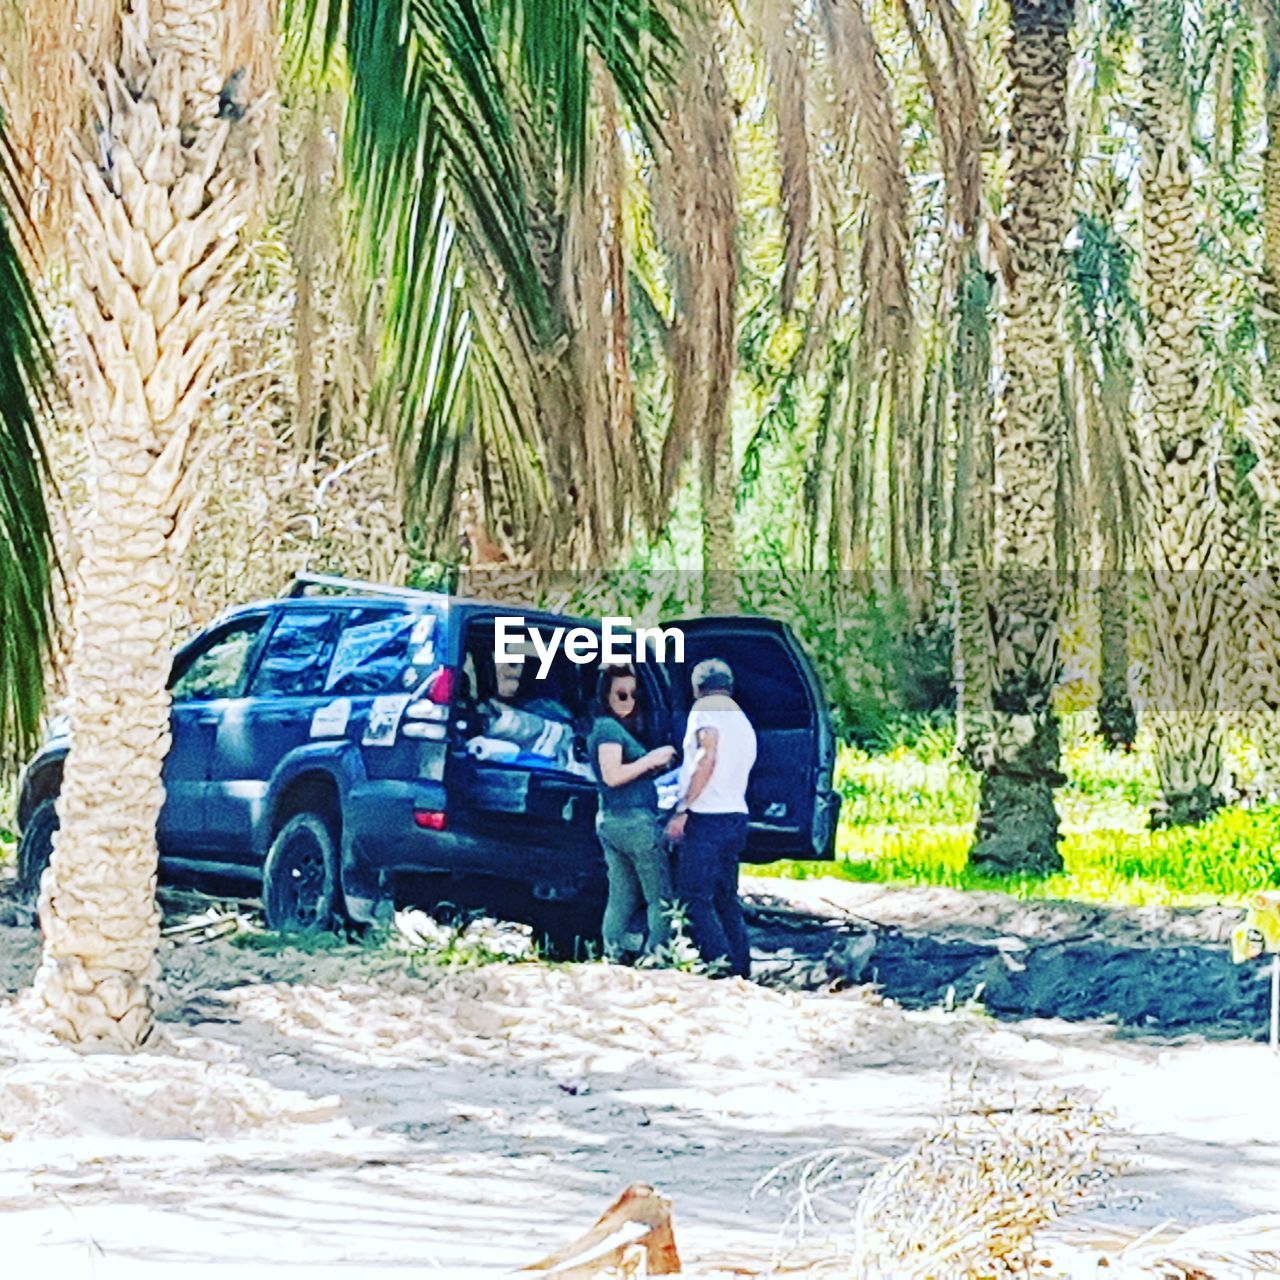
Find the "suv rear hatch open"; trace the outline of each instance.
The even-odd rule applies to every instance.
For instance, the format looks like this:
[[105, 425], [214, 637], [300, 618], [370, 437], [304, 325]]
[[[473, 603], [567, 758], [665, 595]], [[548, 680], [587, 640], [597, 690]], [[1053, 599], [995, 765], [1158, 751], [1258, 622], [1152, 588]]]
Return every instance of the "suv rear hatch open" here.
[[835, 743], [828, 710], [814, 666], [788, 626], [775, 620], [757, 616], [703, 617], [663, 624], [681, 629], [686, 639], [684, 661], [664, 663], [672, 712], [672, 742], [681, 743], [691, 700], [690, 676], [696, 663], [712, 656], [728, 662], [735, 675], [735, 696], [756, 731], [758, 752], [748, 788], [750, 827], [744, 861], [759, 863], [785, 858], [832, 860], [840, 797], [832, 789]]

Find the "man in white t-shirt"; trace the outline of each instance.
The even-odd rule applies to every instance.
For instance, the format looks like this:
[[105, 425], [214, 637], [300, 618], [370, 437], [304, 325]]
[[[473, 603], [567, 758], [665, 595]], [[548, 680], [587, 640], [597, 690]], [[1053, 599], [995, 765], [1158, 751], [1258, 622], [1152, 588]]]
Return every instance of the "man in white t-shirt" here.
[[677, 805], [666, 832], [677, 845], [675, 892], [685, 911], [691, 939], [706, 964], [722, 964], [733, 975], [749, 977], [750, 957], [749, 942], [738, 892], [739, 857], [745, 848], [748, 822], [747, 781], [757, 755], [756, 733], [733, 696], [733, 674], [728, 664], [716, 658], [697, 663], [692, 674], [693, 705], [687, 722]]

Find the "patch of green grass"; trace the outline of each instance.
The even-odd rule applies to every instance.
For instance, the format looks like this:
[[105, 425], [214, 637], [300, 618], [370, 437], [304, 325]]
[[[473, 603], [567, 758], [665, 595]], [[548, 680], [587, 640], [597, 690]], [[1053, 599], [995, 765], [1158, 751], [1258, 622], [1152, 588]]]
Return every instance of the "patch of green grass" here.
[[1063, 753], [1068, 782], [1058, 794], [1065, 871], [1054, 876], [998, 879], [975, 875], [965, 865], [978, 805], [978, 778], [952, 755], [945, 741], [928, 741], [921, 751], [903, 744], [876, 756], [852, 747], [840, 750], [836, 782], [844, 798], [834, 863], [787, 861], [760, 868], [760, 873], [795, 878], [832, 877], [856, 881], [995, 890], [1025, 898], [1057, 898], [1109, 903], [1191, 905], [1239, 901], [1258, 888], [1280, 885], [1280, 806], [1226, 810], [1201, 827], [1152, 832], [1147, 820], [1159, 790], [1148, 754], [1110, 752], [1097, 739], [1077, 737], [1068, 740]]
[[239, 930], [229, 935], [228, 940], [238, 948], [269, 956], [279, 956], [294, 952], [319, 955], [336, 953], [359, 946], [341, 934], [324, 930], [311, 930], [287, 933], [242, 926]]

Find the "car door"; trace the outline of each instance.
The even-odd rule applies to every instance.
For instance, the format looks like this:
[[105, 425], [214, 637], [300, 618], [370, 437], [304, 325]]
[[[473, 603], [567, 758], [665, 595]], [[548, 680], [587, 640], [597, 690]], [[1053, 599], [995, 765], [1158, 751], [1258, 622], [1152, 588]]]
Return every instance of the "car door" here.
[[722, 658], [735, 673], [735, 697], [757, 733], [757, 758], [748, 783], [749, 833], [744, 861], [764, 862], [783, 857], [830, 860], [834, 855], [834, 840], [840, 800], [832, 785], [836, 748], [827, 704], [813, 665], [788, 626], [764, 617], [710, 617], [664, 624], [682, 630], [686, 642], [683, 662], [669, 657], [663, 665], [672, 713], [673, 739], [679, 747], [692, 698], [689, 678], [695, 665], [708, 657]]
[[158, 841], [162, 854], [183, 855], [209, 848], [206, 807], [208, 781], [218, 728], [225, 710], [240, 698], [267, 615], [265, 611], [241, 615], [213, 628], [179, 651], [175, 659], [170, 686], [172, 702], [170, 717], [171, 741], [163, 772], [166, 798], [158, 824]]
[[313, 715], [325, 695], [325, 684], [339, 622], [336, 609], [318, 605], [277, 609], [243, 697], [224, 709], [217, 731], [207, 793], [205, 823], [212, 849], [239, 863], [253, 858], [252, 838], [274, 771], [286, 754], [310, 740]]

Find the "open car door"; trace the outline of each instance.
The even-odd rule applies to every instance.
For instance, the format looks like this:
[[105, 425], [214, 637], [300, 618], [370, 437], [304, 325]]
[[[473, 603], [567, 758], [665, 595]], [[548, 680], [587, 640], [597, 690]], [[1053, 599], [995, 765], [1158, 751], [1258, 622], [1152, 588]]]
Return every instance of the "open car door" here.
[[759, 616], [704, 617], [663, 624], [681, 629], [685, 637], [684, 662], [667, 660], [664, 664], [672, 710], [673, 742], [680, 744], [692, 699], [690, 677], [695, 664], [713, 656], [728, 662], [735, 676], [735, 697], [757, 733], [757, 759], [748, 784], [749, 832], [744, 861], [759, 863], [785, 858], [832, 860], [840, 798], [833, 788], [835, 745], [828, 706], [814, 667], [787, 624]]

